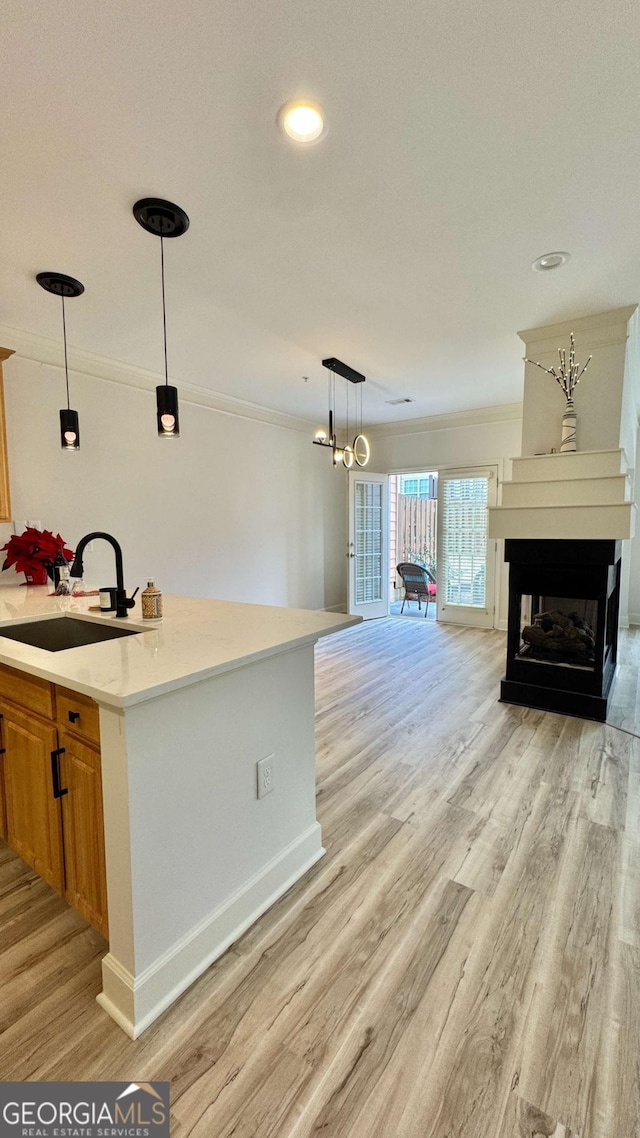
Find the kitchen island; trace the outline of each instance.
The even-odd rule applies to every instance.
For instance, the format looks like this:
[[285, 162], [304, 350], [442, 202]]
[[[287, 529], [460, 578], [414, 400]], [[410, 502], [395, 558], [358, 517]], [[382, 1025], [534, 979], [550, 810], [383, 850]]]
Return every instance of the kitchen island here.
[[[52, 598], [47, 587], [0, 587], [0, 664], [96, 702], [98, 706], [110, 950], [103, 960], [103, 990], [97, 1001], [133, 1039], [165, 1009], [323, 854], [315, 807], [314, 704], [314, 645], [319, 638], [358, 623], [359, 617], [181, 597], [165, 597], [165, 619], [160, 623], [143, 622], [137, 607], [125, 621], [90, 611], [97, 598]], [[137, 629], [139, 634], [54, 652], [2, 637], [2, 627], [19, 622], [71, 617]], [[271, 775], [258, 798], [258, 762], [267, 758]]]

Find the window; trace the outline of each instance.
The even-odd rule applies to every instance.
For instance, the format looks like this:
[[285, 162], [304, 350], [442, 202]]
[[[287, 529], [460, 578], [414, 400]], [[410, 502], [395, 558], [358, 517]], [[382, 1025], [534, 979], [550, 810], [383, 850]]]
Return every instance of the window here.
[[437, 498], [437, 475], [428, 473], [414, 476], [399, 476], [399, 493], [408, 496], [417, 497], [423, 499], [433, 499]]
[[355, 598], [356, 604], [379, 601], [383, 598], [382, 569], [382, 485], [378, 482], [358, 482], [355, 487]]
[[446, 479], [444, 483], [443, 554], [446, 588], [446, 604], [484, 607], [486, 602], [486, 580], [488, 479], [484, 477]]

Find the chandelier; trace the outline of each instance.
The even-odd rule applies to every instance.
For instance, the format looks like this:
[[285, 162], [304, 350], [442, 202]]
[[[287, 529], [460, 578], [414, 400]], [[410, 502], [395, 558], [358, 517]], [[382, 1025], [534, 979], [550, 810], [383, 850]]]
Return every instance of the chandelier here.
[[[334, 468], [341, 463], [345, 468], [350, 469], [355, 465], [363, 467], [368, 464], [370, 457], [370, 443], [362, 431], [362, 386], [366, 377], [333, 356], [323, 360], [322, 364], [328, 371], [328, 431], [321, 428], [317, 430], [313, 440], [314, 444], [331, 448]], [[335, 378], [336, 374], [347, 381], [346, 392], [346, 413], [345, 442], [338, 442], [336, 422], [336, 393]], [[350, 384], [356, 385], [354, 404], [353, 424], [351, 423], [350, 406]], [[357, 432], [350, 443], [352, 429]]]

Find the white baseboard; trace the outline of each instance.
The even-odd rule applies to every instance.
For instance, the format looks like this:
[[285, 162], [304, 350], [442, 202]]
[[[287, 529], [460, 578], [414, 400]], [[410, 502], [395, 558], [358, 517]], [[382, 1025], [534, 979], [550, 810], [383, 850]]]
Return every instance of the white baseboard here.
[[272, 860], [221, 907], [181, 938], [149, 967], [135, 977], [109, 953], [102, 962], [103, 992], [96, 998], [99, 1004], [132, 1039], [136, 1038], [312, 866], [324, 855], [320, 825], [316, 823]]
[[333, 613], [347, 613], [347, 606], [346, 602], [342, 602], [342, 603], [330, 606], [326, 606], [322, 611]]
[[635, 627], [640, 626], [640, 613], [631, 613], [631, 611], [628, 615], [628, 619], [626, 624], [621, 622], [621, 627]]

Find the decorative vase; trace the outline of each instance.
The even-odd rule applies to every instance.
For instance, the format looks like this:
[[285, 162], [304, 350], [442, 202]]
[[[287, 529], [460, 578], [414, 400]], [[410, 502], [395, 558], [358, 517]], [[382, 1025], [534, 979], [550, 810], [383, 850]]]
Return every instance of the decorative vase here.
[[42, 563], [39, 567], [35, 567], [29, 572], [25, 571], [26, 585], [39, 586], [48, 584], [48, 575], [46, 566]]
[[569, 398], [566, 403], [566, 407], [562, 417], [562, 438], [561, 442], [560, 453], [576, 452], [577, 448], [576, 443], [576, 431], [577, 417], [573, 400]]

